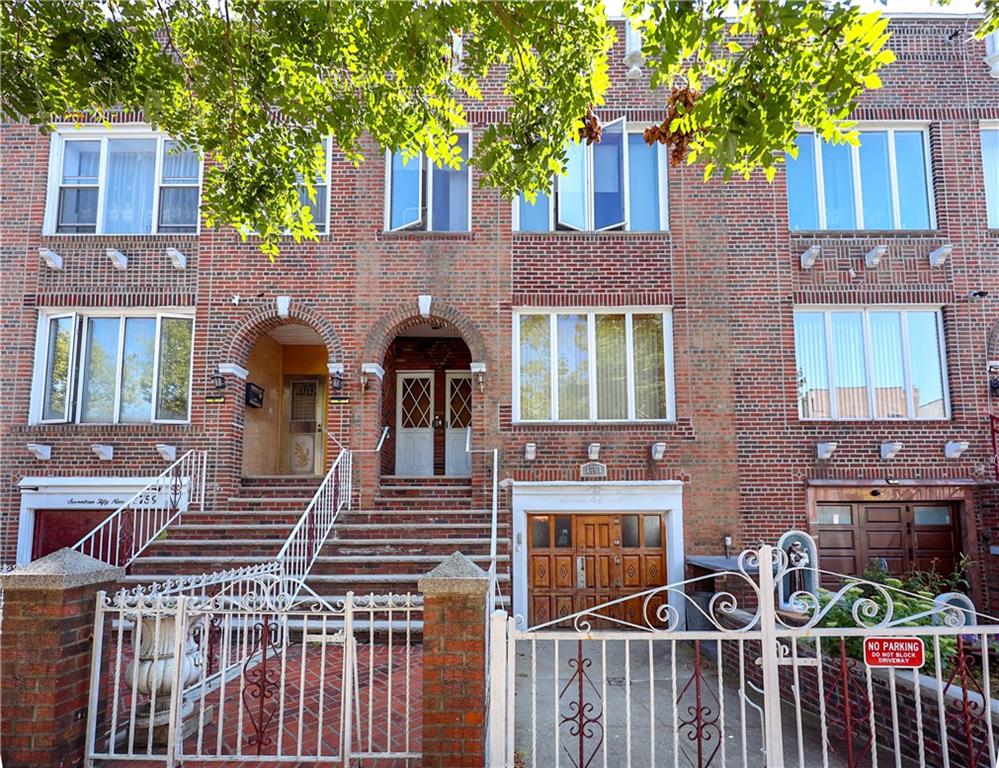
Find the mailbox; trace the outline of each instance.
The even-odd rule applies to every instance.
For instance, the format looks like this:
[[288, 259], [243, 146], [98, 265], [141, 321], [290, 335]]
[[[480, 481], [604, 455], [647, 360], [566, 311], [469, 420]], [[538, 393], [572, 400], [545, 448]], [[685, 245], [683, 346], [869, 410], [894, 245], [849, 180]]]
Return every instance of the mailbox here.
[[259, 408], [263, 407], [264, 397], [264, 389], [258, 385], [248, 382], [247, 381], [245, 393], [245, 402], [248, 407], [255, 408]]

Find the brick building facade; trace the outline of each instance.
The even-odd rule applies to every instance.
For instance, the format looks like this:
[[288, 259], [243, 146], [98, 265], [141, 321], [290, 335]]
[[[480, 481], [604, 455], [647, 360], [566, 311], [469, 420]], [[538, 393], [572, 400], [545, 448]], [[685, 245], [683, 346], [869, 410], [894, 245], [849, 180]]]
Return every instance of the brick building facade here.
[[[603, 155], [579, 157], [585, 182], [561, 185], [548, 232], [537, 210], [509, 203], [471, 174], [469, 206], [462, 212], [460, 175], [420, 183], [426, 229], [395, 229], [394, 182], [408, 178], [372, 144], [358, 169], [332, 148], [327, 198], [329, 227], [318, 243], [284, 243], [276, 264], [230, 230], [164, 231], [140, 234], [65, 231], [62, 191], [113, 184], [115, 147], [93, 148], [95, 167], [67, 172], [66, 134], [53, 139], [26, 125], [2, 125], [0, 222], [5, 269], [0, 346], [3, 373], [0, 560], [13, 563], [70, 539], [166, 466], [157, 444], [210, 451], [209, 505], [222, 522], [246, 475], [323, 474], [341, 444], [363, 452], [374, 448], [384, 425], [392, 428], [382, 454], [356, 453], [354, 486], [361, 509], [376, 503], [384, 484], [401, 475], [464, 475], [470, 463], [472, 506], [485, 507], [492, 485], [489, 453], [462, 454], [466, 425], [476, 449], [499, 448], [505, 522], [510, 526], [514, 610], [537, 619], [683, 573], [686, 555], [722, 553], [726, 535], [734, 550], [793, 528], [811, 530], [836, 569], [860, 569], [873, 557], [898, 570], [969, 552], [992, 578], [975, 579], [978, 595], [998, 576], [989, 542], [999, 520], [990, 431], [989, 359], [998, 359], [999, 223], [989, 221], [986, 141], [999, 127], [999, 80], [990, 75], [984, 44], [971, 38], [975, 18], [941, 15], [893, 19], [891, 45], [899, 59], [883, 73], [884, 88], [864, 96], [855, 116], [878, 137], [889, 136], [884, 182], [895, 214], [890, 229], [834, 226], [836, 158], [826, 149], [823, 228], [796, 226], [787, 178], [704, 182], [700, 167], [667, 168], [655, 154], [650, 178], [635, 143], [626, 180], [628, 132], [661, 119], [663, 94], [649, 91], [647, 73], [628, 78], [622, 42], [612, 55], [612, 86], [599, 113], [606, 127]], [[125, 358], [103, 396], [85, 371], [84, 347], [99, 366], [100, 328], [94, 317], [136, 317], [135, 334], [152, 334], [148, 365]], [[169, 393], [166, 341], [170, 317], [193, 329], [189, 395]], [[824, 325], [824, 388], [802, 383], [806, 319], [801, 319], [796, 357], [796, 311]], [[906, 225], [913, 170], [902, 133], [924, 140], [926, 226]], [[70, 349], [65, 392], [48, 393], [58, 335], [64, 327]], [[847, 386], [834, 398], [827, 378], [837, 355], [864, 361]], [[95, 142], [142, 136], [141, 115], [118, 115], [111, 133], [81, 134]], [[865, 154], [852, 159], [855, 188], [877, 189], [877, 162]], [[502, 111], [497, 95], [468, 111], [472, 137]], [[940, 365], [940, 398], [923, 403], [915, 381]], [[834, 419], [830, 399], [846, 414], [849, 387], [859, 387], [859, 419]], [[924, 334], [926, 318], [938, 318], [944, 354], [923, 359], [936, 342]], [[128, 324], [109, 322], [107, 350], [128, 346]], [[167, 186], [167, 154], [147, 166], [159, 193]], [[246, 381], [264, 388], [262, 409], [244, 404]], [[155, 419], [173, 396], [190, 418]], [[596, 231], [615, 204], [630, 224]], [[96, 208], [108, 223], [114, 192], [104, 191]], [[798, 406], [809, 398], [820, 405], [818, 418], [803, 418]], [[879, 213], [853, 189], [859, 210], [874, 222]], [[133, 363], [142, 393], [125, 391]], [[90, 406], [110, 408], [107, 418], [83, 416]], [[128, 398], [138, 398], [138, 417], [126, 419]], [[893, 458], [882, 458], [882, 444], [901, 443]], [[836, 444], [829, 458], [819, 459], [818, 444]], [[114, 447], [111, 459], [100, 459], [94, 445]], [[614, 120], [626, 120], [615, 150]], [[584, 462], [599, 476], [582, 480]], [[51, 449], [44, 460], [28, 444]], [[900, 398], [886, 392], [894, 375]]]

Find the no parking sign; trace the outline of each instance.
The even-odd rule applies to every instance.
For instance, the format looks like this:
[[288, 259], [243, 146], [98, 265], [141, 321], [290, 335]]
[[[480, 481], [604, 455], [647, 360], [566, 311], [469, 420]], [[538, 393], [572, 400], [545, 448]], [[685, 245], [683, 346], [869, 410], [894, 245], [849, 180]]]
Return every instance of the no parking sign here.
[[925, 647], [922, 639], [915, 637], [870, 637], [864, 639], [864, 655], [867, 666], [874, 668], [895, 668], [914, 669], [921, 668], [925, 662]]

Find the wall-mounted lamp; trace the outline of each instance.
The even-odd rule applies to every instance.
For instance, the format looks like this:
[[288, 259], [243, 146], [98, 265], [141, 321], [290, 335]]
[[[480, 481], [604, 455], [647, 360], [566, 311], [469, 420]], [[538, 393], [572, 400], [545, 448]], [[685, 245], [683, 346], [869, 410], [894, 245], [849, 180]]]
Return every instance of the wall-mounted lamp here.
[[185, 270], [187, 266], [187, 256], [177, 249], [171, 247], [166, 249], [166, 253], [173, 267], [178, 270]]
[[587, 450], [587, 456], [590, 461], [597, 461], [599, 458], [601, 444], [597, 442], [589, 443]]
[[276, 310], [277, 315], [281, 318], [288, 318], [290, 313], [291, 296], [278, 296], [275, 298]]
[[484, 392], [484, 379], [486, 371], [486, 364], [483, 362], [472, 362], [470, 365], [470, 372], [475, 379], [480, 393]]
[[163, 460], [171, 462], [175, 461], [176, 459], [177, 450], [175, 445], [158, 443], [154, 446], [157, 452]]
[[534, 442], [525, 444], [524, 449], [524, 461], [535, 461], [537, 454], [537, 446]]
[[51, 445], [34, 443], [27, 443], [25, 447], [32, 456], [36, 459], [44, 461], [48, 461], [51, 457]]
[[821, 246], [817, 244], [813, 244], [800, 255], [800, 264], [802, 269], [805, 270], [812, 268], [821, 253]]
[[226, 388], [227, 384], [225, 377], [220, 373], [211, 374], [209, 378], [213, 388], [217, 390], [222, 390]]
[[953, 249], [953, 245], [949, 244], [944, 244], [929, 253], [928, 257], [930, 266], [932, 268], [939, 267], [952, 255]]
[[817, 458], [820, 460], [827, 460], [831, 458], [837, 447], [838, 443], [836, 442], [822, 442], [817, 444], [816, 449]]
[[91, 449], [101, 461], [109, 461], [113, 459], [114, 451], [113, 446], [105, 444], [91, 444]]
[[44, 248], [39, 248], [39, 255], [49, 269], [58, 270], [63, 270], [63, 260], [61, 256], [50, 249]]
[[902, 442], [882, 442], [880, 446], [880, 454], [882, 459], [887, 460], [892, 459], [899, 453], [903, 446]]
[[116, 249], [112, 248], [107, 248], [106, 253], [115, 268], [119, 270], [126, 270], [128, 263], [128, 257]]
[[666, 442], [657, 442], [652, 444], [651, 449], [651, 458], [655, 461], [662, 461], [664, 457], [666, 449]]
[[865, 265], [869, 268], [873, 268], [878, 266], [883, 256], [887, 254], [888, 249], [888, 245], [879, 245], [874, 247], [865, 254]]
[[362, 394], [366, 391], [368, 384], [369, 376], [376, 376], [380, 382], [384, 376], [384, 370], [382, 366], [376, 363], [362, 363], [361, 368], [361, 374], [359, 380]]
[[969, 448], [969, 442], [965, 441], [948, 441], [945, 445], [945, 457], [948, 459], [957, 459]]
[[344, 367], [343, 363], [328, 363], [328, 369], [330, 377], [331, 389], [336, 392], [343, 390], [344, 376]]

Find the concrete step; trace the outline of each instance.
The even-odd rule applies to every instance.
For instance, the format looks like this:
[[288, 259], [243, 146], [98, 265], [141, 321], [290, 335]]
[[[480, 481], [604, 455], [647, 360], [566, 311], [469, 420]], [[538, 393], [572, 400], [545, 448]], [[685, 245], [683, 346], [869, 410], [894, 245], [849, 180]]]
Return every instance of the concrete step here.
[[463, 510], [472, 508], [472, 496], [436, 497], [418, 496], [412, 497], [376, 495], [373, 500], [375, 508], [380, 509], [435, 509]]
[[304, 511], [312, 499], [313, 495], [296, 495], [282, 496], [278, 495], [242, 496], [228, 497], [227, 502], [227, 508], [259, 508], [269, 506], [276, 509], [285, 509], [298, 508]]
[[185, 522], [177, 526], [170, 527], [167, 532], [167, 540], [173, 541], [182, 540], [222, 540], [228, 542], [235, 539], [244, 539], [285, 540], [293, 528], [293, 523], [235, 523], [189, 524]]

